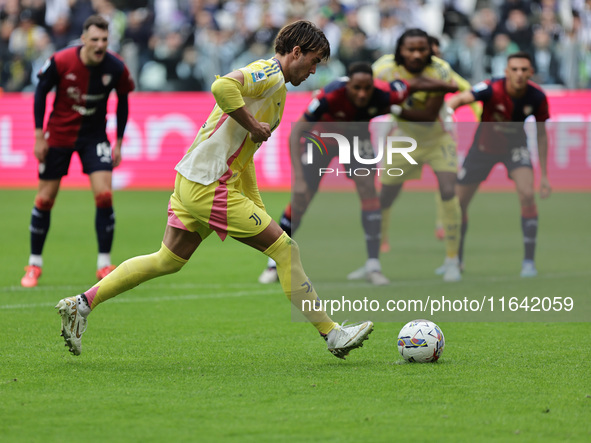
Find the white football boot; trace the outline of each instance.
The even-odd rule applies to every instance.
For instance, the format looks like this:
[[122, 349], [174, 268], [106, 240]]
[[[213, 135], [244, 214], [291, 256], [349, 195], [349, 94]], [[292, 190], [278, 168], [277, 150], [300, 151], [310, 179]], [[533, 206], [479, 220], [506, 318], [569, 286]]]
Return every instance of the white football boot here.
[[343, 359], [348, 355], [350, 351], [363, 346], [363, 341], [367, 339], [369, 335], [373, 330], [373, 323], [370, 321], [367, 321], [349, 325], [338, 325], [324, 337], [327, 343], [328, 351], [337, 357]]
[[537, 276], [538, 273], [535, 264], [533, 260], [523, 260], [520, 276], [524, 278], [529, 278]]
[[374, 285], [388, 285], [390, 282], [388, 278], [383, 275], [381, 271], [381, 267], [380, 263], [378, 259], [368, 259], [364, 266], [348, 274], [347, 277], [348, 280], [361, 280], [365, 279]]
[[278, 282], [279, 280], [276, 267], [267, 267], [261, 274], [258, 279], [258, 282], [262, 284], [270, 284]]
[[457, 256], [453, 258], [446, 257], [444, 264], [446, 268], [443, 274], [443, 281], [448, 282], [453, 282], [460, 281], [462, 278], [459, 260]]
[[61, 317], [61, 336], [63, 337], [70, 352], [76, 355], [81, 355], [81, 336], [86, 331], [87, 325], [87, 318], [80, 312], [84, 307], [88, 312], [89, 308], [86, 304], [83, 308], [80, 304], [85, 303], [80, 296], [61, 299], [55, 307]]

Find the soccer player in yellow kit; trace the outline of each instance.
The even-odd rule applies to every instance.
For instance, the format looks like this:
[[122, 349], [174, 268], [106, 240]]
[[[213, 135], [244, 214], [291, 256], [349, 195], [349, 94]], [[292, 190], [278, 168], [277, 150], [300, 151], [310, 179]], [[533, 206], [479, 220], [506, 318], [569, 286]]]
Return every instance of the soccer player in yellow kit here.
[[101, 303], [150, 279], [179, 271], [206, 237], [214, 232], [223, 240], [229, 235], [275, 259], [282, 288], [289, 299], [316, 328], [326, 341], [329, 352], [342, 359], [352, 350], [360, 346], [374, 328], [370, 321], [344, 326], [337, 324], [320, 307], [321, 303], [301, 264], [298, 246], [266, 212], [257, 187], [253, 159], [254, 153], [280, 123], [285, 105], [287, 82], [297, 86], [316, 72], [316, 65], [330, 56], [330, 46], [322, 31], [310, 22], [301, 20], [285, 26], [276, 37], [274, 58], [261, 60], [216, 79], [211, 88], [217, 104], [186, 154], [176, 166], [177, 173], [174, 190], [168, 206], [168, 221], [160, 250], [156, 253], [129, 259], [83, 294], [61, 300], [56, 307], [62, 319], [62, 335], [74, 356], [81, 353], [81, 336], [87, 325], [87, 316]]
[[[387, 168], [399, 168], [404, 171], [402, 175], [392, 176], [385, 174], [380, 176], [382, 187], [380, 195], [380, 202], [382, 210], [382, 241], [387, 238], [390, 208], [402, 189], [405, 180], [421, 178], [423, 164], [429, 164], [437, 177], [442, 201], [446, 254], [445, 263], [447, 267], [442, 279], [449, 282], [461, 280], [458, 255], [461, 214], [458, 200], [454, 191], [457, 169], [457, 159], [456, 144], [451, 134], [446, 131], [440, 115], [444, 102], [444, 93], [424, 92], [414, 92], [401, 106], [397, 105], [392, 106], [392, 112], [397, 119], [398, 127], [395, 134], [409, 136], [416, 140], [418, 146], [411, 154], [418, 164], [412, 165], [403, 156], [393, 157], [391, 162], [387, 164]], [[404, 32], [398, 40], [395, 54], [384, 55], [373, 64], [374, 73], [377, 78], [387, 81], [412, 78], [422, 76], [451, 81], [452, 71], [447, 62], [434, 57], [427, 32], [414, 28]]]
[[[439, 240], [445, 240], [445, 232], [443, 224], [443, 212], [441, 196], [439, 192], [435, 192], [436, 210], [435, 233], [435, 237]], [[452, 69], [451, 74], [452, 78], [457, 85], [459, 92], [467, 91], [471, 89], [472, 85], [465, 79]], [[429, 39], [434, 58], [442, 59], [439, 39], [431, 35], [430, 34]], [[453, 111], [445, 104], [441, 109], [440, 118], [447, 122], [453, 122]], [[478, 119], [479, 121], [482, 110], [482, 106], [480, 102], [474, 102], [469, 105], [477, 121]], [[444, 265], [436, 269], [436, 274], [442, 274], [445, 272], [446, 266]], [[389, 249], [388, 242], [382, 244], [385, 245], [385, 249]]]

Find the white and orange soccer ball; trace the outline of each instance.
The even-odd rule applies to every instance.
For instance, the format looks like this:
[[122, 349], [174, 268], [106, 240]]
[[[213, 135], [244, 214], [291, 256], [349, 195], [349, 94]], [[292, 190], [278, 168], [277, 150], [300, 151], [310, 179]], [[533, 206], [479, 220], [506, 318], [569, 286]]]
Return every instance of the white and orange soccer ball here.
[[440, 328], [434, 323], [430, 321], [422, 319], [410, 321], [399, 331], [397, 343], [399, 352], [404, 359], [409, 362], [416, 362], [420, 363], [433, 362], [437, 361], [440, 357], [443, 351], [445, 344], [444, 336]]

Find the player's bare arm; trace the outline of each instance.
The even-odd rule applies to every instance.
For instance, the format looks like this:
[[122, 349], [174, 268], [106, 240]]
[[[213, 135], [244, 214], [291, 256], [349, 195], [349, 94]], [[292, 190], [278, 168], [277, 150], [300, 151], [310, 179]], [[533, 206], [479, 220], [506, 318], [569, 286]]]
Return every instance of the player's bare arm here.
[[537, 124], [538, 154], [541, 173], [540, 190], [540, 197], [544, 199], [549, 197], [552, 191], [550, 183], [548, 179], [547, 172], [547, 163], [548, 143], [548, 139], [545, 124], [539, 121]]
[[41, 163], [43, 163], [49, 148], [49, 146], [42, 128], [37, 128], [35, 131], [35, 137], [34, 154], [37, 159]]
[[409, 91], [412, 93], [420, 90], [424, 91], [437, 92], [452, 93], [458, 91], [458, 84], [452, 79], [449, 81], [445, 81], [421, 76], [406, 80], [409, 86]]
[[470, 90], [467, 90], [455, 95], [449, 99], [446, 103], [448, 107], [455, 111], [459, 107], [473, 103], [475, 100], [474, 96]]
[[112, 150], [112, 163], [113, 167], [116, 167], [120, 165], [122, 158], [121, 152], [121, 148], [123, 140], [119, 138], [118, 138], [115, 143]]
[[404, 108], [400, 110], [399, 116], [409, 121], [420, 122], [433, 122], [437, 120], [442, 105], [444, 100], [444, 94], [429, 98], [427, 101], [424, 109], [410, 109]]

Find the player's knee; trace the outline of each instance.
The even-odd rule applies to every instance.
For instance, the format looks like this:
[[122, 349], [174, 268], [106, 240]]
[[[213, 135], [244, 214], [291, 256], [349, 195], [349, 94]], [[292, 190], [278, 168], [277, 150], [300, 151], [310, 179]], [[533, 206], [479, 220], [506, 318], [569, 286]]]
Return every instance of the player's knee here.
[[442, 202], [443, 201], [448, 201], [454, 198], [455, 196], [455, 186], [454, 184], [450, 184], [448, 185], [444, 185], [440, 187], [440, 193]]
[[155, 254], [157, 259], [157, 266], [160, 273], [165, 274], [170, 274], [178, 272], [183, 267], [187, 260], [182, 259], [174, 254], [169, 249], [162, 245], [159, 251]]
[[95, 203], [97, 208], [108, 208], [112, 207], [112, 192], [110, 191], [104, 191], [106, 192], [102, 192], [95, 195]]
[[55, 199], [47, 198], [45, 198], [37, 196], [35, 200], [35, 207], [40, 210], [45, 211], [50, 211], [55, 203]]
[[535, 194], [533, 189], [528, 189], [526, 190], [522, 190], [519, 192], [519, 196], [520, 202], [522, 207], [528, 207], [534, 205], [535, 205]]

